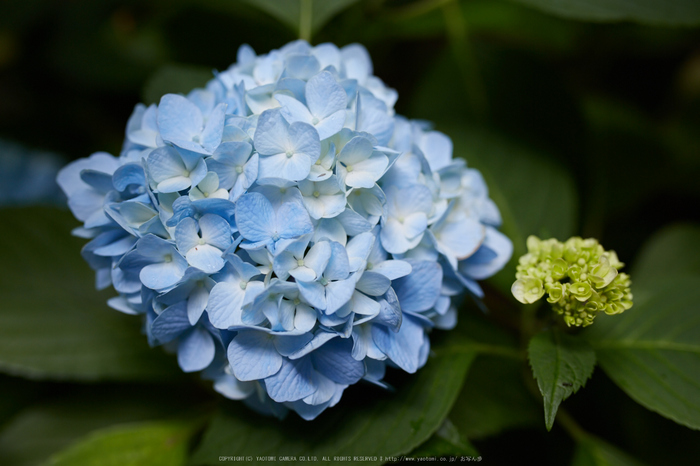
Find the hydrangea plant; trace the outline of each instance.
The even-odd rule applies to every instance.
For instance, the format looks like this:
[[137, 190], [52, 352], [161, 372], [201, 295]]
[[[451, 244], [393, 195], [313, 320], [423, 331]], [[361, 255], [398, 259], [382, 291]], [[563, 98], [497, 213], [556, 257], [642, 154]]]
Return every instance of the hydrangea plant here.
[[310, 45], [298, 40], [266, 55], [258, 55], [246, 44], [239, 49], [236, 63], [187, 95], [166, 94], [157, 105], [137, 105], [127, 125], [124, 146], [118, 158], [104, 152], [70, 163], [57, 177], [76, 218], [85, 223], [73, 233], [91, 240], [83, 249], [84, 258], [96, 272], [98, 289], [112, 285], [119, 294], [108, 302], [115, 310], [143, 316], [148, 341], [176, 352], [179, 365], [185, 373], [201, 371], [218, 392], [231, 399], [243, 400], [257, 411], [282, 417], [291, 409], [307, 420], [339, 402], [345, 388], [362, 380], [382, 385], [387, 366], [413, 373], [427, 363], [430, 347], [429, 333], [433, 328], [450, 329], [456, 325], [456, 297], [465, 291], [480, 299], [483, 293], [477, 282], [497, 272], [511, 258], [512, 242], [496, 229], [502, 220], [480, 173], [453, 156], [451, 139], [421, 121], [410, 121], [393, 113], [398, 94], [373, 75], [372, 62], [363, 46]]

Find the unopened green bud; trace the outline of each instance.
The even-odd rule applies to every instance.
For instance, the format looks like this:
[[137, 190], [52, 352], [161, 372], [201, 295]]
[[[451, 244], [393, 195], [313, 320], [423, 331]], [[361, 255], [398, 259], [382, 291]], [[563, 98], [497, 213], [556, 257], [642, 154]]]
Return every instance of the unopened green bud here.
[[575, 282], [570, 285], [569, 288], [570, 293], [580, 302], [586, 302], [590, 298], [592, 294], [592, 290], [590, 284], [586, 282]]
[[553, 280], [561, 280], [567, 274], [568, 266], [567, 262], [561, 258], [557, 258], [552, 264], [551, 275]]
[[548, 302], [553, 303], [557, 302], [562, 299], [565, 295], [565, 290], [563, 285], [558, 282], [553, 283], [548, 283], [544, 286], [546, 291], [549, 295], [547, 299]]
[[544, 294], [543, 282], [537, 278], [526, 278], [517, 280], [512, 286], [511, 291], [514, 297], [523, 304], [530, 304], [535, 302], [541, 298]]
[[541, 240], [533, 235], [527, 238], [528, 253], [520, 258], [516, 274], [517, 281], [513, 285], [511, 291], [518, 301], [527, 304], [537, 301], [545, 294], [554, 311], [561, 315], [568, 326], [586, 326], [592, 324], [598, 313], [618, 314], [632, 307], [632, 294], [629, 287], [631, 283], [628, 274], [617, 272], [624, 265], [618, 258], [614, 251], [605, 251], [595, 238], [583, 239], [579, 237], [573, 237], [563, 243], [553, 239]]
[[598, 264], [594, 266], [590, 273], [590, 277], [591, 281], [597, 289], [603, 288], [610, 284], [617, 275], [618, 271], [611, 264], [608, 258], [604, 255], [600, 257]]

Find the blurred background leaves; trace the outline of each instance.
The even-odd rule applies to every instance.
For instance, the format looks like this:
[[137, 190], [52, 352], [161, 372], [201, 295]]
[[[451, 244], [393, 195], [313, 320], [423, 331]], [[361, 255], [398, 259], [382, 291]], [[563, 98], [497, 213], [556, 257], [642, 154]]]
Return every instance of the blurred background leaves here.
[[[394, 376], [398, 394], [382, 394], [373, 429], [383, 429], [413, 392], [426, 403], [441, 369], [460, 376], [439, 387], [440, 406], [420, 415], [420, 400], [404, 415], [406, 432], [384, 454], [467, 454], [479, 454], [492, 464], [520, 463], [525, 452], [542, 464], [694, 464], [700, 454], [699, 434], [644, 408], [625, 395], [677, 421], [679, 409], [668, 410], [653, 401], [669, 395], [656, 385], [652, 394], [631, 380], [638, 374], [610, 369], [630, 354], [603, 352], [599, 368], [580, 393], [561, 404], [587, 433], [574, 435], [557, 424], [549, 434], [543, 424], [541, 402], [527, 388], [522, 342], [514, 335], [519, 319], [507, 292], [528, 234], [565, 239], [571, 235], [594, 236], [634, 267], [632, 277], [640, 313], [619, 321], [603, 321], [588, 337], [591, 342], [633, 340], [642, 321], [664, 311], [696, 349], [661, 363], [687, 373], [688, 396], [675, 399], [697, 405], [697, 281], [700, 210], [700, 5], [696, 0], [235, 0], [102, 0], [5, 0], [0, 6], [0, 203], [15, 206], [33, 201], [58, 202], [52, 174], [64, 163], [102, 150], [119, 153], [127, 120], [136, 102], [156, 103], [164, 92], [185, 92], [234, 63], [238, 46], [246, 42], [261, 54], [299, 37], [342, 45], [358, 42], [369, 48], [376, 75], [400, 92], [396, 113], [431, 121], [454, 140], [455, 153], [484, 174], [515, 247], [514, 260], [486, 285], [485, 317], [470, 299], [465, 299], [457, 337], [435, 334], [435, 361], [413, 379]], [[135, 320], [106, 308], [108, 294], [94, 292], [92, 274], [77, 253], [82, 240], [69, 237], [71, 214], [47, 207], [3, 208], [0, 326], [0, 367], [7, 374], [0, 377], [0, 464], [40, 464], [49, 458], [60, 464], [90, 464], [93, 448], [124, 450], [130, 438], [147, 436], [170, 447], [172, 464], [186, 461], [192, 451], [196, 463], [218, 462], [219, 448], [235, 430], [261, 424], [288, 445], [299, 420], [281, 430], [214, 394], [207, 383], [178, 373], [171, 358], [148, 348]], [[342, 404], [319, 420], [327, 423], [352, 409], [351, 403], [371, 387], [352, 387]], [[26, 160], [42, 183], [16, 184], [24, 170], [16, 160]], [[339, 446], [363, 428], [357, 414], [350, 426], [336, 434]], [[133, 443], [132, 463], [153, 464], [147, 448]], [[661, 296], [681, 303], [670, 310], [654, 303]], [[216, 411], [213, 426], [228, 425], [227, 429], [207, 430], [205, 420]], [[312, 451], [332, 451], [307, 439]], [[439, 361], [457, 359], [452, 371]], [[680, 422], [694, 426], [697, 415]], [[641, 355], [653, 364], [653, 352]]]

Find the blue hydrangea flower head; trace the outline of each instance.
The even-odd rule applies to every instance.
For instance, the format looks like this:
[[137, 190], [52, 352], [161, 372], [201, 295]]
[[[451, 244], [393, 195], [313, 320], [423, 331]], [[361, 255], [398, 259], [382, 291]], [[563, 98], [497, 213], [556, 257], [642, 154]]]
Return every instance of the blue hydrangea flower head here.
[[187, 95], [165, 94], [157, 105], [137, 105], [127, 125], [123, 151], [116, 157], [102, 152], [71, 163], [59, 173], [58, 180], [76, 217], [85, 224], [75, 233], [90, 239], [82, 254], [97, 273], [97, 287], [113, 286], [118, 295], [108, 301], [115, 310], [143, 316], [150, 344], [177, 352], [178, 365], [186, 372], [201, 371], [221, 395], [243, 401], [260, 412], [281, 417], [291, 410], [309, 421], [339, 402], [345, 389], [363, 379], [381, 386], [387, 366], [414, 373], [428, 362], [431, 330], [454, 328], [457, 318], [455, 298], [464, 291], [479, 299], [483, 294], [477, 282], [498, 272], [512, 255], [511, 241], [498, 231], [500, 216], [480, 173], [454, 157], [451, 139], [423, 122], [410, 121], [394, 113], [397, 93], [375, 76], [367, 49], [357, 44], [339, 48], [332, 44], [311, 45], [299, 40], [262, 56], [247, 46], [240, 47], [236, 63]]

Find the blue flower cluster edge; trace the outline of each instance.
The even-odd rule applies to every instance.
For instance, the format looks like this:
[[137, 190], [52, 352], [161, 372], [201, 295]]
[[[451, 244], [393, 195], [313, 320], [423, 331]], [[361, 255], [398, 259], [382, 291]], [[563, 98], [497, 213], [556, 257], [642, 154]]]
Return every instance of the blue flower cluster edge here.
[[73, 162], [60, 171], [57, 180], [75, 217], [84, 224], [72, 233], [90, 239], [81, 254], [96, 272], [97, 289], [113, 286], [119, 295], [107, 301], [117, 311], [143, 316], [149, 344], [175, 352], [183, 372], [201, 372], [223, 396], [244, 402], [259, 412], [283, 418], [291, 409], [308, 421], [339, 402], [345, 388], [362, 380], [382, 386], [387, 365], [413, 373], [427, 363], [431, 328], [450, 329], [456, 325], [457, 313], [454, 298], [466, 292], [483, 297], [477, 281], [493, 275], [510, 259], [513, 244], [497, 229], [502, 220], [480, 173], [452, 155], [452, 141], [423, 121], [410, 121], [393, 112], [398, 95], [373, 74], [372, 60], [364, 47], [355, 43], [342, 48], [296, 41], [262, 56], [246, 45], [240, 46], [236, 63], [187, 95], [166, 94], [157, 105], [137, 105], [127, 124], [124, 146], [118, 158], [103, 151]]

